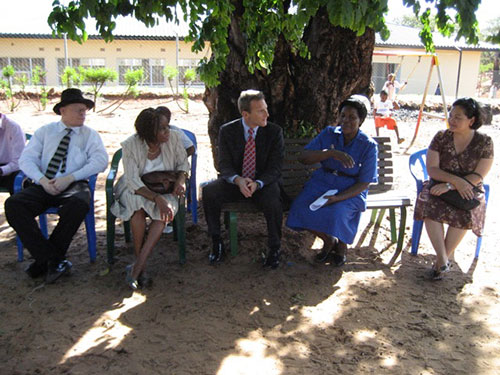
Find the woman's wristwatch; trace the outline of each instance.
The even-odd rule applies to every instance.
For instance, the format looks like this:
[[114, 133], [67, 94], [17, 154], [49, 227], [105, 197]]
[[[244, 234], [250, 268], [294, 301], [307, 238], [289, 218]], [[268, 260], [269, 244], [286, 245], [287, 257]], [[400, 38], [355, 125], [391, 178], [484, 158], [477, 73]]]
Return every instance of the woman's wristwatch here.
[[447, 190], [452, 190], [453, 189], [453, 185], [451, 183], [447, 182], [446, 185], [446, 187], [449, 189]]

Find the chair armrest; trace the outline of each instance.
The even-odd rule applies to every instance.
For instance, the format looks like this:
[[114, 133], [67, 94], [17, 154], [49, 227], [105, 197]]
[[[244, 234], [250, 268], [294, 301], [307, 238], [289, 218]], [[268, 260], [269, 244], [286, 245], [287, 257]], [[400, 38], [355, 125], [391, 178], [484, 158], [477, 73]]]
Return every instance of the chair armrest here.
[[118, 149], [114, 154], [111, 163], [110, 169], [108, 174], [106, 178], [105, 193], [106, 191], [106, 199], [108, 210], [113, 200], [113, 188], [114, 184], [117, 174], [118, 168], [122, 155], [122, 149]]
[[22, 171], [19, 171], [16, 176], [14, 180], [14, 193], [16, 193], [22, 190], [22, 184], [26, 176]]

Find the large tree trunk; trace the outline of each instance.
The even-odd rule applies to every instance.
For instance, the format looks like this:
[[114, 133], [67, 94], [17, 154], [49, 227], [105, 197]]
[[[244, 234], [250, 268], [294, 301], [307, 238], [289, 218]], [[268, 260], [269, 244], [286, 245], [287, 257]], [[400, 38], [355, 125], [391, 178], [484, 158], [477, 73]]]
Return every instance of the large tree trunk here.
[[240, 30], [239, 21], [242, 9], [237, 7], [232, 19], [229, 34], [228, 43], [230, 50], [226, 68], [220, 75], [221, 84], [214, 88], [206, 88], [204, 100], [209, 112], [208, 132], [210, 137], [215, 161], [217, 153], [217, 135], [221, 125], [240, 116], [237, 107], [237, 98], [242, 90], [257, 89], [264, 92], [270, 113], [270, 120], [285, 128], [286, 134], [296, 134], [299, 127], [305, 127], [319, 130], [336, 121], [338, 107], [341, 101], [352, 94], [368, 92], [371, 79], [371, 65], [375, 39], [373, 30], [369, 29], [360, 37], [356, 37], [355, 33], [349, 30], [331, 26], [325, 9], [321, 9], [311, 21], [304, 33], [303, 40], [307, 45], [311, 54], [311, 59], [301, 58], [293, 54], [290, 47], [281, 37], [278, 41], [271, 74], [260, 71], [251, 74], [245, 65], [245, 39]]

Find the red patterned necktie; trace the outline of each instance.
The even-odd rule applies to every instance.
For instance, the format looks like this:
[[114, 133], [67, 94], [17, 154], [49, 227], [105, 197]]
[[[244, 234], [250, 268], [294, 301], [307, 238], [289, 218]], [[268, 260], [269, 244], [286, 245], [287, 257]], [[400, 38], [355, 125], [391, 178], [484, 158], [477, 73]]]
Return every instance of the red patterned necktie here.
[[242, 173], [242, 177], [247, 177], [253, 179], [255, 178], [256, 160], [256, 152], [255, 141], [253, 135], [254, 131], [251, 127], [248, 131], [248, 138], [245, 146], [243, 162]]

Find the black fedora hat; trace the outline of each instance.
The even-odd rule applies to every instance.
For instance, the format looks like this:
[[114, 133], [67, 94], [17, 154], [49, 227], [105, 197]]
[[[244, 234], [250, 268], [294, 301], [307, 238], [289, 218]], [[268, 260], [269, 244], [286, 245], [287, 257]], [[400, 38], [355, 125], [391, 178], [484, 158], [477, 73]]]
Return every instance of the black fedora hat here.
[[88, 109], [92, 109], [94, 106], [94, 101], [84, 98], [81, 90], [74, 88], [70, 88], [65, 90], [61, 94], [61, 101], [54, 106], [53, 109], [56, 114], [60, 115], [60, 108], [70, 104], [77, 103], [81, 103], [86, 105]]

